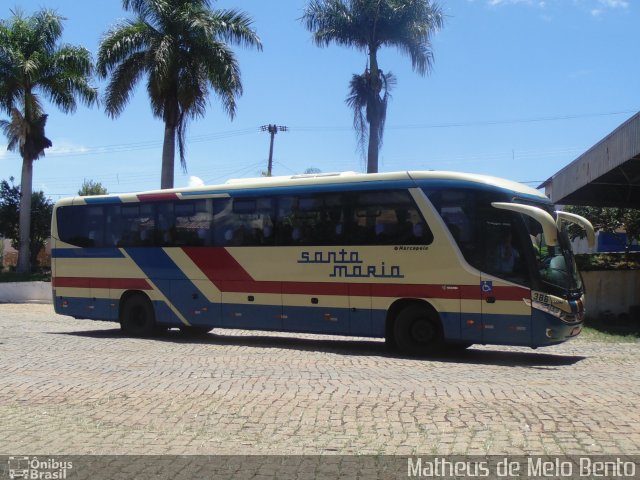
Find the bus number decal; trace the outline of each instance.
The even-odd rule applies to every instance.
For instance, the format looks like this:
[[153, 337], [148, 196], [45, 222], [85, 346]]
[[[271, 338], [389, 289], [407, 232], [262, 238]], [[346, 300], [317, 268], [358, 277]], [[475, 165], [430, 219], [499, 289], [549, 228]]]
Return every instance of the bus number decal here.
[[545, 304], [551, 304], [550, 299], [548, 295], [538, 292], [532, 292], [532, 297], [533, 301]]

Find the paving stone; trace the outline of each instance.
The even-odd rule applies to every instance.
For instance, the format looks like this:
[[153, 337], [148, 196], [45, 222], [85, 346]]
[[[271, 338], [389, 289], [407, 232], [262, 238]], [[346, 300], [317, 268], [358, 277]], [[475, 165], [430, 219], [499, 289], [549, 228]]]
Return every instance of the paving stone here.
[[454, 356], [432, 359], [410, 359], [390, 354], [379, 340], [220, 329], [202, 338], [186, 339], [175, 330], [156, 340], [124, 338], [115, 323], [78, 320], [54, 314], [50, 306], [0, 304], [0, 454], [208, 454], [443, 454], [640, 454], [640, 350], [638, 343], [600, 343], [581, 338], [558, 346], [535, 350], [511, 347], [473, 347]]

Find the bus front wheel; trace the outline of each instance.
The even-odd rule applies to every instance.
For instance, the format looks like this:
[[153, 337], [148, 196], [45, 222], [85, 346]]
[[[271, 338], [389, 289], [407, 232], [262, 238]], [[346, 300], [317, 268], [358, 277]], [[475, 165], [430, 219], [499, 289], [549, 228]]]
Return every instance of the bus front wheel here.
[[135, 294], [126, 299], [121, 311], [120, 319], [121, 329], [124, 334], [136, 337], [147, 337], [152, 336], [158, 333], [158, 329], [156, 325], [154, 309], [150, 301], [146, 296], [139, 294]]
[[412, 305], [407, 307], [398, 314], [394, 324], [394, 335], [397, 346], [403, 352], [415, 355], [423, 355], [436, 354], [442, 352], [444, 344], [442, 328], [439, 318], [436, 312], [421, 305]]

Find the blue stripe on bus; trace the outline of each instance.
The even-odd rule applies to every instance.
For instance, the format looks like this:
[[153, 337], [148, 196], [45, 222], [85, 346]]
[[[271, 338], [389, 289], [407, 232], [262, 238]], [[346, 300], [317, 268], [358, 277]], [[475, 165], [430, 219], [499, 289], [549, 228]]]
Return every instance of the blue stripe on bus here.
[[51, 254], [53, 258], [124, 258], [123, 253], [117, 248], [53, 248]]
[[110, 204], [123, 203], [119, 196], [109, 196], [107, 197], [85, 197], [84, 199], [87, 204]]
[[533, 201], [539, 203], [553, 205], [548, 198], [513, 190], [507, 187], [481, 183], [466, 180], [454, 179], [418, 179], [414, 185], [426, 190], [441, 188], [471, 188], [476, 190], [501, 193], [515, 197]]
[[349, 183], [318, 184], [264, 187], [255, 187], [224, 190], [215, 189], [186, 192], [179, 192], [183, 197], [211, 195], [214, 194], [228, 194], [232, 197], [241, 196], [257, 196], [280, 195], [304, 193], [329, 192], [358, 191], [375, 190], [416, 188], [414, 180], [406, 179], [405, 180], [381, 181], [369, 181]]
[[[197, 294], [199, 298], [206, 299], [206, 297], [184, 273], [167, 254], [162, 248], [131, 247], [124, 250], [128, 255], [161, 292], [183, 316], [191, 323], [194, 306], [192, 295]], [[173, 293], [179, 288], [180, 292]]]
[[[539, 202], [545, 202], [544, 198], [538, 196], [512, 190], [502, 187], [469, 180], [457, 179], [403, 179], [399, 180], [378, 180], [354, 182], [322, 184], [267, 186], [258, 186], [246, 188], [227, 188], [203, 189], [195, 191], [174, 192], [184, 198], [226, 194], [232, 197], [239, 196], [257, 196], [299, 194], [322, 192], [360, 191], [392, 189], [403, 189], [419, 187], [424, 189], [444, 187], [457, 188], [469, 187], [480, 190], [509, 193], [516, 197]], [[87, 197], [83, 200], [88, 204], [118, 204], [123, 203], [119, 196], [109, 196], [107, 197]]]
[[[227, 315], [221, 318], [218, 314], [213, 314], [198, 321], [190, 321], [191, 325], [196, 325], [222, 329], [242, 329], [278, 332], [308, 333], [376, 338], [385, 337], [386, 310], [372, 310], [373, 322], [370, 326], [358, 325], [358, 321], [348, 320], [343, 329], [336, 329], [326, 328], [326, 323], [319, 320], [317, 307], [294, 307], [297, 313], [295, 320], [275, 321], [273, 315], [273, 306], [236, 304], [227, 303], [221, 305]], [[56, 298], [56, 312], [84, 319], [95, 319], [117, 321], [117, 309], [110, 306], [114, 301], [109, 299], [93, 299], [66, 296]], [[164, 301], [153, 301], [157, 322], [165, 327], [174, 328], [184, 325]], [[459, 315], [456, 311], [452, 313], [440, 312], [445, 328], [445, 333], [459, 324], [451, 325], [447, 319], [459, 319]], [[110, 310], [112, 314], [107, 317], [103, 314], [97, 315], [98, 310], [89, 309], [89, 305], [102, 305], [104, 311]], [[227, 313], [234, 311], [243, 311], [243, 315], [238, 318], [234, 318]], [[459, 336], [447, 335], [448, 340], [458, 340]], [[63, 300], [68, 302], [68, 308], [62, 308], [61, 304]]]

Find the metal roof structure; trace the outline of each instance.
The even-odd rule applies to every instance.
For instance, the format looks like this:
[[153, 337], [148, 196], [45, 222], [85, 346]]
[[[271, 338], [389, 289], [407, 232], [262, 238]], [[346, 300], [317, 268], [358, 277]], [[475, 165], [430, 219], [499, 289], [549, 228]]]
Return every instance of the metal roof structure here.
[[537, 188], [545, 188], [545, 192], [555, 204], [613, 207], [640, 208], [640, 112], [630, 118], [607, 136], [571, 163], [559, 171]]

